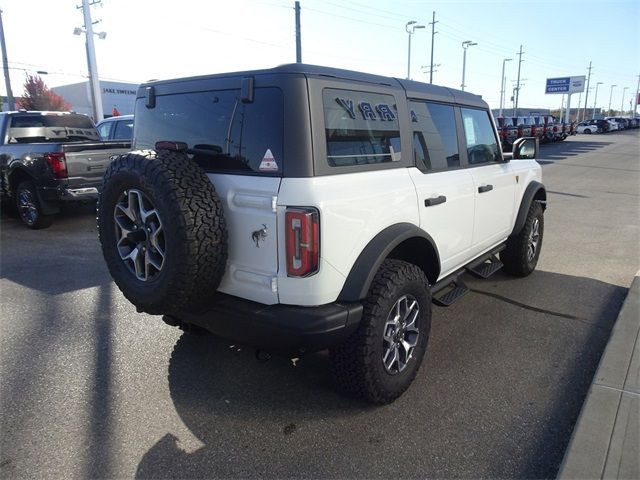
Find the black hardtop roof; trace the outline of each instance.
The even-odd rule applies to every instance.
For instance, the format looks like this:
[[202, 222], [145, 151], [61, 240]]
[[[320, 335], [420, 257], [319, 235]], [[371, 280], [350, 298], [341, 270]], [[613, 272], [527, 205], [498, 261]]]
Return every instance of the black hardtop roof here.
[[281, 65], [270, 69], [253, 70], [232, 72], [163, 80], [154, 80], [141, 84], [138, 90], [137, 98], [142, 98], [145, 94], [145, 88], [151, 86], [172, 84], [197, 80], [203, 80], [227, 77], [236, 77], [282, 74], [301, 74], [306, 76], [329, 77], [365, 83], [383, 85], [403, 88], [406, 92], [408, 98], [418, 98], [426, 96], [439, 101], [457, 103], [487, 108], [489, 107], [480, 96], [463, 91], [437, 85], [385, 76], [329, 67], [297, 63]]

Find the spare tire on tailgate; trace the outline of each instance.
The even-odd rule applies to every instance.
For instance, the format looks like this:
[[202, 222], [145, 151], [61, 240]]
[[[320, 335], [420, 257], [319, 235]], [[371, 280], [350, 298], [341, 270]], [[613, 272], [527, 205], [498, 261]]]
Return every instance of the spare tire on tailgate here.
[[164, 151], [137, 151], [115, 157], [106, 171], [98, 205], [98, 228], [103, 254], [112, 277], [127, 299], [141, 311], [154, 314], [200, 309], [211, 299], [224, 275], [227, 257], [227, 234], [221, 203], [212, 184], [203, 170], [183, 152]]

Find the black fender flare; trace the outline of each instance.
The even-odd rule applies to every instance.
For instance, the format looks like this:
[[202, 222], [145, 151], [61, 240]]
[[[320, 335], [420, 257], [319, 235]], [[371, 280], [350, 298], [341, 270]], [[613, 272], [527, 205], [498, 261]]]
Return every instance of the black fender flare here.
[[520, 232], [524, 225], [531, 205], [535, 197], [541, 192], [540, 196], [542, 197], [543, 204], [543, 208], [546, 209], [546, 203], [547, 197], [544, 185], [536, 181], [532, 181], [526, 188], [522, 198], [514, 227], [512, 231], [511, 235], [515, 235]]
[[434, 283], [440, 273], [440, 259], [436, 245], [432, 237], [419, 227], [409, 223], [399, 223], [386, 228], [376, 235], [361, 252], [349, 273], [337, 300], [347, 302], [359, 301], [366, 297], [375, 275], [382, 263], [396, 247], [405, 241], [414, 238], [420, 239], [429, 243], [433, 249], [437, 262], [437, 271], [432, 273], [433, 278], [429, 278], [430, 282]]

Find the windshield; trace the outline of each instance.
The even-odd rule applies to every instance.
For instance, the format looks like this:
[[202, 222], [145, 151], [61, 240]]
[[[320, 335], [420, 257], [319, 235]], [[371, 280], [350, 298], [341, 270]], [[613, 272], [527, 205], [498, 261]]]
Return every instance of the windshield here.
[[90, 140], [95, 141], [99, 140], [99, 136], [91, 120], [84, 115], [64, 114], [53, 114], [37, 114], [17, 115], [12, 117], [9, 132], [9, 143], [31, 143], [50, 142], [61, 143]]

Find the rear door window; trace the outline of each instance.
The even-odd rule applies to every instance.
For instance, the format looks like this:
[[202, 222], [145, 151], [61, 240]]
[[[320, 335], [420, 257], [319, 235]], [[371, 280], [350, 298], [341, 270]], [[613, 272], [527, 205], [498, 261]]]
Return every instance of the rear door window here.
[[411, 123], [413, 131], [413, 140], [414, 154], [418, 167], [422, 166], [428, 171], [438, 171], [456, 168], [460, 167], [457, 130], [455, 116], [454, 107], [449, 105], [417, 101], [410, 101], [410, 107]]
[[335, 167], [363, 165], [400, 161], [401, 157], [400, 134], [395, 101], [393, 95], [326, 88], [323, 92], [323, 100], [328, 166]]
[[218, 172], [272, 175], [280, 175], [283, 167], [283, 96], [280, 88], [256, 88], [253, 103], [242, 103], [239, 89], [159, 95], [156, 99], [156, 107], [147, 109], [143, 99], [137, 99], [134, 148], [153, 149], [157, 141], [174, 141], [186, 143], [194, 160], [207, 172]]

